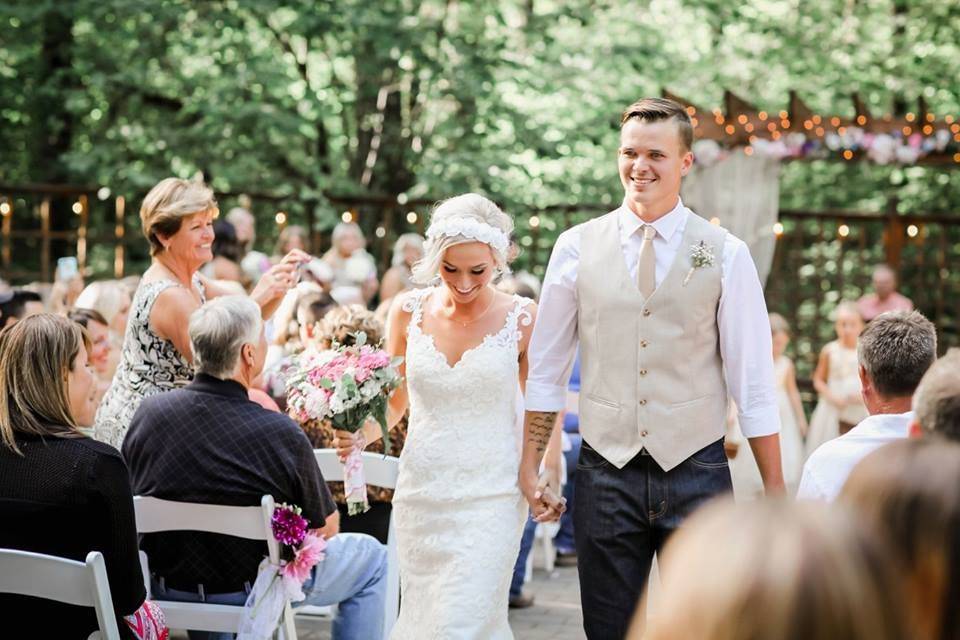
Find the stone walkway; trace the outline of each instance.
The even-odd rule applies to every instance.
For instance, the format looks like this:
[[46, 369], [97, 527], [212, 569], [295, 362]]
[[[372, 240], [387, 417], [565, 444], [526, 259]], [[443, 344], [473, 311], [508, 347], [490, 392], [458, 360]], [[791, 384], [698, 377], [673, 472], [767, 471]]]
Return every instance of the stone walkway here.
[[[527, 591], [535, 595], [536, 599], [534, 606], [523, 610], [511, 610], [509, 614], [511, 626], [517, 640], [579, 640], [584, 638], [579, 597], [579, 587], [576, 568], [557, 568], [550, 574], [543, 570], [543, 563], [540, 553], [540, 544], [535, 544], [534, 549], [535, 557], [533, 579], [526, 586]], [[298, 640], [331, 640], [331, 621], [326, 619], [297, 616]], [[187, 636], [185, 632], [174, 632], [170, 640], [186, 640]]]

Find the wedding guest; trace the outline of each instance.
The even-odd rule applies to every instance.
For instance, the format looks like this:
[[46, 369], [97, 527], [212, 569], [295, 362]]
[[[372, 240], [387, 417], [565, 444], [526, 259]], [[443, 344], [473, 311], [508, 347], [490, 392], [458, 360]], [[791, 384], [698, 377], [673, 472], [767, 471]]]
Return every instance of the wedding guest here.
[[84, 288], [84, 281], [82, 273], [78, 270], [76, 261], [72, 258], [63, 259], [72, 261], [65, 264], [58, 264], [53, 285], [50, 290], [47, 306], [51, 312], [64, 315], [75, 306], [76, 300]]
[[328, 312], [337, 306], [334, 300], [328, 295], [302, 283], [294, 290], [290, 292], [294, 294], [295, 306], [290, 313], [282, 315], [280, 310], [276, 314], [280, 317], [273, 343], [269, 346], [268, 353], [260, 385], [280, 407], [286, 407], [286, 370], [292, 363], [294, 358], [302, 352], [305, 346], [314, 342], [319, 332], [318, 326]]
[[[93, 282], [86, 286], [78, 297], [75, 304], [75, 308], [90, 309], [96, 311], [104, 317], [112, 334], [122, 340], [126, 329], [131, 302], [131, 297], [122, 282], [117, 280], [103, 280]], [[120, 346], [119, 342], [116, 346]]]
[[291, 225], [284, 228], [280, 233], [274, 251], [274, 260], [278, 261], [290, 252], [295, 250], [306, 251], [309, 239], [306, 229], [298, 225]]
[[249, 210], [243, 207], [233, 207], [226, 215], [225, 220], [232, 225], [235, 231], [236, 238], [241, 250], [241, 258], [253, 249], [256, 238], [255, 218]]
[[[140, 212], [143, 232], [150, 244], [151, 265], [144, 274], [132, 304], [128, 330], [125, 335], [120, 362], [110, 388], [98, 410], [94, 432], [96, 438], [117, 446], [121, 444], [132, 417], [143, 398], [186, 385], [193, 378], [192, 353], [187, 328], [189, 315], [207, 300], [223, 294], [224, 290], [198, 272], [200, 267], [212, 259], [213, 221], [218, 211], [212, 190], [201, 182], [167, 178], [155, 186], [144, 199]], [[260, 306], [264, 318], [270, 317], [284, 295], [295, 284], [297, 265], [309, 259], [306, 254], [294, 250], [263, 276], [249, 296]]]
[[820, 398], [811, 418], [805, 447], [807, 457], [822, 444], [848, 431], [868, 414], [860, 395], [860, 383], [857, 373], [857, 341], [864, 325], [855, 305], [849, 302], [840, 302], [835, 313], [835, 329], [838, 339], [825, 345], [821, 351], [816, 369], [813, 374], [813, 385]]
[[834, 500], [854, 466], [868, 454], [884, 444], [908, 437], [910, 425], [914, 418], [911, 408], [913, 395], [927, 370], [936, 359], [937, 340], [935, 327], [919, 312], [889, 312], [877, 317], [861, 334], [858, 350], [858, 373], [862, 388], [862, 396], [870, 415], [845, 434], [820, 446], [805, 463], [797, 495], [798, 499]]
[[[132, 638], [122, 618], [139, 610], [146, 596], [139, 560], [134, 512], [128, 472], [118, 450], [84, 436], [79, 429], [91, 426], [94, 417], [96, 379], [88, 360], [90, 343], [84, 329], [64, 317], [46, 313], [32, 316], [0, 332], [0, 523], [0, 547], [35, 552], [83, 561], [92, 549], [104, 555], [114, 611], [123, 637]], [[18, 620], [24, 637], [86, 637], [99, 628], [93, 608], [0, 593], [0, 604], [5, 632]]]
[[864, 322], [869, 322], [882, 313], [889, 311], [913, 311], [913, 304], [911, 300], [896, 291], [897, 286], [896, 275], [892, 268], [886, 265], [882, 264], [874, 268], [872, 279], [874, 293], [862, 296], [857, 303], [858, 310]]
[[[350, 305], [333, 308], [325, 314], [315, 335], [306, 338], [305, 343], [313, 342], [319, 349], [330, 349], [334, 344], [349, 345], [355, 344], [357, 333], [364, 332], [368, 344], [379, 344], [383, 337], [383, 327], [372, 312], [360, 305]], [[386, 545], [392, 508], [393, 490], [367, 485], [370, 510], [361, 515], [347, 516], [347, 505], [342, 481], [328, 483], [342, 517], [341, 530], [370, 534]], [[300, 424], [315, 449], [331, 448], [335, 436], [333, 426], [325, 421], [311, 420]], [[406, 419], [404, 417], [390, 433], [390, 448], [388, 455], [399, 457], [402, 451], [407, 431]], [[383, 440], [378, 440], [364, 449], [378, 453], [384, 453]]]
[[800, 479], [804, 458], [804, 445], [803, 440], [806, 436], [808, 427], [796, 380], [795, 368], [792, 361], [785, 353], [790, 340], [790, 326], [780, 314], [770, 313], [770, 319], [778, 402], [781, 421], [781, 451], [784, 480], [790, 494], [795, 493]]
[[0, 293], [0, 328], [10, 326], [24, 318], [44, 312], [44, 307], [40, 293], [16, 288]]
[[232, 224], [224, 220], [216, 220], [214, 224], [214, 238], [211, 249], [214, 258], [203, 267], [202, 273], [212, 280], [221, 281], [238, 282], [245, 286], [247, 282], [246, 276], [240, 266], [243, 252], [242, 247], [237, 238], [235, 230]]
[[324, 254], [323, 260], [331, 266], [334, 272], [333, 289], [330, 294], [341, 304], [356, 303], [368, 304], [376, 293], [378, 286], [376, 265], [372, 256], [365, 251], [366, 241], [360, 228], [355, 222], [340, 222], [334, 229], [332, 235], [332, 248]]
[[627, 640], [671, 640], [681, 638], [704, 640], [907, 640], [897, 579], [880, 538], [843, 509], [765, 500], [745, 503], [718, 501], [693, 514], [667, 543], [661, 558], [661, 589], [657, 595], [655, 612], [648, 620], [643, 634], [643, 605], [639, 606]]
[[67, 318], [85, 328], [91, 344], [89, 351], [89, 362], [95, 373], [97, 380], [95, 398], [95, 406], [98, 406], [103, 396], [109, 387], [112, 379], [112, 372], [110, 371], [112, 344], [107, 321], [101, 314], [94, 310], [78, 308], [67, 313]]
[[960, 443], [960, 349], [954, 348], [931, 365], [918, 386], [913, 399], [914, 420], [910, 428], [911, 437], [937, 436]]
[[423, 258], [423, 237], [416, 233], [408, 233], [400, 236], [394, 245], [391, 266], [384, 275], [380, 287], [380, 298], [383, 305], [397, 294], [415, 287], [412, 281], [412, 268], [415, 263]]
[[900, 585], [905, 593], [897, 605], [906, 611], [912, 638], [916, 640], [960, 640], [960, 544], [960, 444], [929, 439], [900, 441], [883, 446], [863, 459], [853, 470], [838, 499], [856, 511], [860, 518], [888, 542], [891, 554], [886, 560], [900, 571]]
[[[190, 316], [188, 331], [198, 375], [187, 387], [145, 398], [134, 416], [123, 447], [135, 493], [169, 500], [228, 505], [259, 505], [262, 495], [271, 494], [277, 502], [298, 505], [311, 527], [328, 539], [324, 558], [304, 584], [305, 604], [323, 606], [340, 603], [332, 638], [364, 640], [382, 636], [386, 575], [386, 549], [372, 537], [338, 532], [339, 516], [303, 431], [285, 415], [270, 411], [249, 400], [246, 393], [262, 368], [267, 348], [260, 308], [247, 296], [225, 296], [206, 303]], [[150, 558], [152, 592], [160, 599], [243, 605], [266, 550], [266, 543], [215, 534], [184, 531], [143, 535], [141, 546]], [[224, 636], [191, 632], [191, 640]]]

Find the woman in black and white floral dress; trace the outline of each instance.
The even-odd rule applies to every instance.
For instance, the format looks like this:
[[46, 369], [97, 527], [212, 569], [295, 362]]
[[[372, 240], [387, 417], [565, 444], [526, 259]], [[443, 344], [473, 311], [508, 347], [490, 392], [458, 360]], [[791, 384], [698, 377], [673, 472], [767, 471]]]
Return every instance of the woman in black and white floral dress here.
[[[135, 412], [143, 398], [185, 385], [193, 379], [192, 354], [188, 334], [189, 316], [207, 300], [226, 293], [197, 272], [201, 266], [212, 259], [211, 245], [214, 238], [212, 223], [219, 211], [212, 190], [202, 182], [168, 178], [155, 186], [144, 199], [140, 213], [143, 231], [150, 243], [152, 263], [143, 276], [133, 301], [119, 365], [112, 382], [98, 409], [93, 432], [95, 438], [119, 448]], [[262, 308], [264, 319], [271, 315], [288, 289], [296, 285], [296, 267], [310, 258], [301, 251], [292, 251], [265, 274], [250, 295]]]

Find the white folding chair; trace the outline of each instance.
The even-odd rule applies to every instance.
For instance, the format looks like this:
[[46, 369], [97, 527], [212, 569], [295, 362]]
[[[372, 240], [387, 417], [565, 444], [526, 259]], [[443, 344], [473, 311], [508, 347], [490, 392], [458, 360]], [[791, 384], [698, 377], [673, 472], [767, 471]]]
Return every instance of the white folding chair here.
[[[280, 563], [279, 546], [272, 534], [271, 519], [274, 509], [274, 498], [264, 494], [259, 507], [244, 507], [177, 502], [142, 496], [134, 496], [134, 503], [138, 534], [177, 531], [197, 531], [228, 535], [254, 540], [264, 540], [267, 545], [270, 562]], [[168, 628], [237, 633], [242, 620], [243, 606], [162, 600], [154, 600], [163, 610]], [[285, 605], [278, 630], [286, 640], [297, 640], [296, 632], [289, 600]], [[150, 575], [147, 556], [141, 551], [145, 577]], [[146, 586], [150, 590], [149, 578]]]
[[84, 562], [31, 552], [9, 549], [0, 549], [0, 593], [18, 594], [53, 600], [79, 606], [94, 607], [100, 630], [92, 633], [87, 640], [120, 640], [120, 635], [113, 608], [111, 595], [103, 555], [97, 551], [89, 551]]
[[[387, 640], [398, 615], [400, 590], [397, 550], [393, 515], [391, 514], [388, 531], [387, 554], [387, 588], [384, 615], [384, 640]], [[366, 484], [395, 490], [398, 474], [399, 458], [365, 451], [362, 456]], [[335, 449], [316, 449], [314, 454], [322, 475], [326, 481], [342, 481], [344, 476], [343, 466], [338, 457]]]

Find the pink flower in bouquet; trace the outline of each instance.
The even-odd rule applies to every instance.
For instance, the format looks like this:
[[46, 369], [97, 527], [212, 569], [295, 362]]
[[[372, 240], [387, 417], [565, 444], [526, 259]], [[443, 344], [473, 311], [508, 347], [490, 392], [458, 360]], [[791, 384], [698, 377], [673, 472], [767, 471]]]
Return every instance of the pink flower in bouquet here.
[[299, 544], [303, 541], [307, 531], [308, 521], [297, 513], [298, 509], [291, 508], [286, 505], [280, 505], [274, 511], [271, 521], [272, 532], [276, 540], [286, 545], [293, 546]]
[[309, 532], [303, 539], [302, 543], [295, 553], [295, 557], [284, 565], [281, 571], [283, 576], [294, 580], [301, 584], [308, 578], [311, 570], [324, 556], [324, 551], [327, 545], [326, 540], [321, 536]]

